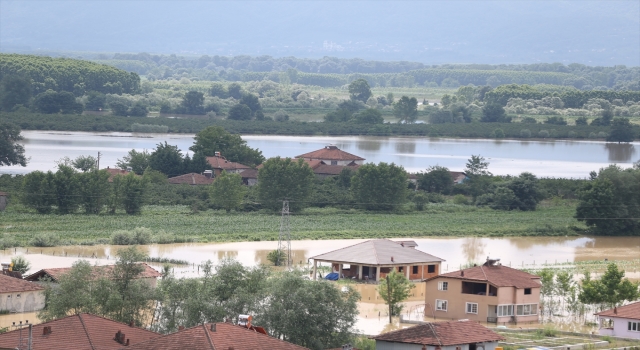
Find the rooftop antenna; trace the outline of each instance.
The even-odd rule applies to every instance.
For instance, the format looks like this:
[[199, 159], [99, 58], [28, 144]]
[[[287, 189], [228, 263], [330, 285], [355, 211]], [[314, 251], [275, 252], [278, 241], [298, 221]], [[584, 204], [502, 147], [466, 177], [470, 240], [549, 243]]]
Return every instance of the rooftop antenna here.
[[284, 251], [286, 254], [286, 266], [290, 267], [292, 262], [291, 255], [291, 237], [290, 233], [289, 206], [289, 201], [284, 199], [283, 204], [279, 236], [278, 246], [277, 265], [279, 266], [283, 265], [284, 261], [281, 261], [283, 253]]

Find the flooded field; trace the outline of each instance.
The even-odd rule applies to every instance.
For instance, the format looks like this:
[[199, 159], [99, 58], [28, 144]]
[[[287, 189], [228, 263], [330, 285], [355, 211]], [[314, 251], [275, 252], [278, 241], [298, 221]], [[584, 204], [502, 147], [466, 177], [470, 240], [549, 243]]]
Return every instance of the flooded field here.
[[[578, 265], [582, 262], [602, 260], [616, 261], [629, 262], [626, 274], [631, 279], [640, 280], [640, 237], [528, 237], [486, 238], [470, 237], [462, 238], [414, 239], [418, 244], [417, 248], [446, 260], [442, 265], [443, 272], [458, 270], [463, 264], [484, 262], [487, 257], [500, 258], [503, 264], [508, 266], [533, 269], [540, 268], [545, 264], [552, 266]], [[196, 277], [199, 273], [198, 263], [208, 260], [215, 262], [230, 258], [235, 259], [248, 266], [269, 263], [266, 257], [269, 251], [277, 249], [277, 242], [238, 242], [217, 244], [207, 243], [149, 245], [140, 247], [151, 256], [188, 261], [189, 265], [174, 265], [174, 273], [179, 277]], [[16, 255], [25, 255], [32, 265], [31, 272], [50, 267], [67, 267], [80, 258], [95, 264], [113, 264], [113, 255], [120, 246], [102, 245], [97, 246], [76, 246], [45, 248], [22, 248], [10, 249], [0, 252], [0, 260], [5, 261]], [[385, 305], [375, 291], [375, 284], [352, 284], [360, 293], [362, 297], [359, 307], [360, 314], [356, 328], [367, 334], [376, 334], [399, 327], [397, 317], [394, 324], [389, 325]], [[364, 241], [364, 239], [350, 240], [317, 240], [292, 241], [292, 254], [297, 267], [307, 268], [310, 257]], [[421, 306], [424, 302], [424, 284], [418, 283], [413, 290], [413, 296], [406, 302], [405, 311], [412, 319], [421, 318]], [[566, 329], [582, 329], [582, 323], [566, 318], [559, 318], [553, 322]], [[6, 324], [3, 318], [16, 315], [0, 316], [0, 324]], [[159, 270], [163, 264], [149, 263]]]

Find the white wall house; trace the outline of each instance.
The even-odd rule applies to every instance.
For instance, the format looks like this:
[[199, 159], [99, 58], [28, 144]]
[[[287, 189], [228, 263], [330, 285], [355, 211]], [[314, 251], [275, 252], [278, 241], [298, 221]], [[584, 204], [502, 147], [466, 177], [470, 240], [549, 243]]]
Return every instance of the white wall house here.
[[36, 283], [26, 281], [20, 278], [12, 277], [4, 274], [0, 274], [0, 310], [5, 310], [14, 313], [35, 312], [43, 309], [45, 305], [45, 297], [44, 292], [45, 288]]
[[614, 336], [619, 337], [640, 339], [640, 301], [634, 303], [619, 307], [603, 311], [597, 314], [600, 326], [599, 331], [600, 335]]

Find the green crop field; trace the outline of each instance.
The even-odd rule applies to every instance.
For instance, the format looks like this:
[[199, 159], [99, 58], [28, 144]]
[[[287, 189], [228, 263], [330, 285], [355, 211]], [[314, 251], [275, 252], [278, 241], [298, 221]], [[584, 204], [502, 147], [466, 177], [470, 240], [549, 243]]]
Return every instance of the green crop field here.
[[[564, 201], [561, 205], [543, 204], [535, 212], [509, 211], [499, 211], [471, 206], [448, 204], [433, 204], [426, 207], [425, 211], [402, 213], [370, 213], [357, 210], [321, 209], [307, 209], [301, 214], [292, 214], [290, 220], [291, 232], [294, 239], [338, 239], [361, 238], [453, 236], [520, 236], [577, 235], [573, 228], [585, 229], [583, 225], [574, 219], [575, 203]], [[80, 244], [107, 243], [114, 231], [145, 227], [164, 237], [169, 236], [178, 242], [191, 241], [210, 242], [277, 240], [280, 224], [280, 215], [275, 213], [257, 212], [228, 214], [222, 211], [206, 211], [194, 213], [187, 206], [146, 206], [140, 216], [130, 216], [122, 214], [112, 215], [95, 215], [75, 214], [69, 215], [37, 214], [19, 206], [12, 206], [0, 214], [1, 243], [5, 246], [16, 245], [24, 246], [33, 245], [35, 238], [49, 235], [55, 238], [56, 244]]]

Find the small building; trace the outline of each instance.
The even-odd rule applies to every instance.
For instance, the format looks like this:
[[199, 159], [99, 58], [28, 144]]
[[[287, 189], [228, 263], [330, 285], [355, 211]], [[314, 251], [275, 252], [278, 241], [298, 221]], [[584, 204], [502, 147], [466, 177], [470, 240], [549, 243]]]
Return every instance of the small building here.
[[244, 171], [240, 174], [242, 178], [243, 184], [244, 184], [248, 186], [253, 186], [257, 184], [258, 180], [258, 169], [249, 169]]
[[333, 272], [337, 273], [339, 278], [348, 278], [357, 280], [372, 281], [378, 282], [393, 270], [405, 274], [408, 279], [413, 281], [420, 280], [438, 275], [441, 270], [440, 265], [445, 260], [416, 249], [417, 244], [412, 241], [393, 241], [386, 239], [378, 239], [367, 241], [309, 258], [314, 260], [313, 277], [315, 281], [317, 274], [317, 264], [324, 262], [331, 264]]
[[365, 160], [364, 158], [357, 156], [341, 150], [335, 145], [328, 145], [321, 149], [311, 152], [296, 156], [295, 158], [302, 158], [308, 161], [312, 161], [317, 160], [321, 161], [329, 165], [340, 165], [345, 166], [353, 163], [353, 165], [362, 165]]
[[204, 174], [193, 173], [185, 174], [167, 179], [170, 184], [184, 184], [196, 186], [197, 185], [210, 185], [213, 181], [212, 175], [212, 171], [209, 170], [208, 173], [206, 170]]
[[302, 350], [306, 348], [275, 338], [269, 336], [255, 329], [260, 327], [249, 327], [230, 324], [232, 323], [207, 323], [190, 328], [181, 330], [177, 332], [132, 345], [122, 349], [133, 350], [181, 350], [185, 349], [194, 350], [217, 350], [221, 349], [246, 350], [269, 350], [273, 349], [286, 350]]
[[106, 170], [109, 174], [108, 182], [113, 182], [114, 177], [119, 175], [124, 176], [125, 176], [132, 172], [131, 167], [126, 170], [117, 168], [113, 168], [107, 167], [106, 169], [102, 169], [102, 170]]
[[215, 152], [215, 155], [212, 157], [206, 157], [207, 161], [210, 165], [213, 170], [213, 177], [220, 175], [223, 170], [229, 173], [233, 173], [240, 174], [246, 170], [251, 169], [251, 167], [238, 163], [229, 161], [218, 152]]
[[450, 174], [453, 180], [454, 184], [461, 184], [468, 180], [469, 179], [465, 172], [457, 172], [451, 171]]
[[354, 172], [359, 168], [359, 164], [351, 163], [348, 165], [334, 165], [326, 164], [324, 161], [320, 164], [313, 169], [314, 174], [320, 179], [324, 179], [328, 177], [334, 177], [339, 175], [345, 168], [353, 171]]
[[538, 322], [538, 313], [540, 298], [540, 277], [529, 273], [501, 265], [498, 259], [488, 259], [483, 265], [443, 274], [426, 279], [425, 294], [425, 317], [432, 317], [436, 319], [468, 319], [480, 322], [497, 323], [509, 323]]
[[[40, 270], [24, 278], [27, 281], [37, 282], [43, 280], [48, 279], [52, 282], [57, 283], [60, 277], [65, 274], [70, 272], [72, 268], [49, 268]], [[137, 278], [147, 281], [151, 287], [155, 288], [157, 284], [157, 278], [163, 275], [145, 263], [139, 263], [143, 266], [143, 271]], [[104, 276], [109, 276], [115, 266], [116, 265], [107, 265], [103, 266], [93, 266], [93, 275], [97, 278]]]
[[[159, 337], [160, 334], [140, 328], [131, 326], [92, 314], [77, 314], [32, 326], [32, 343], [30, 349], [35, 350], [55, 350], [84, 349], [117, 350], [124, 347], [128, 348], [133, 344]], [[0, 349], [27, 349], [28, 333], [28, 327], [14, 330], [0, 334]]]
[[4, 211], [8, 203], [8, 193], [4, 192], [0, 192], [0, 211]]
[[428, 323], [404, 329], [393, 331], [372, 337], [376, 343], [376, 350], [495, 350], [499, 341], [504, 340], [506, 338], [474, 321], [466, 320], [448, 322]]
[[11, 275], [0, 274], [0, 310], [16, 313], [35, 312], [43, 309], [45, 305], [45, 288], [37, 283], [26, 281], [20, 278], [9, 276]]
[[624, 306], [616, 307], [595, 314], [598, 318], [600, 327], [598, 331], [599, 335], [614, 336], [619, 337], [640, 339], [640, 301], [638, 301]]

